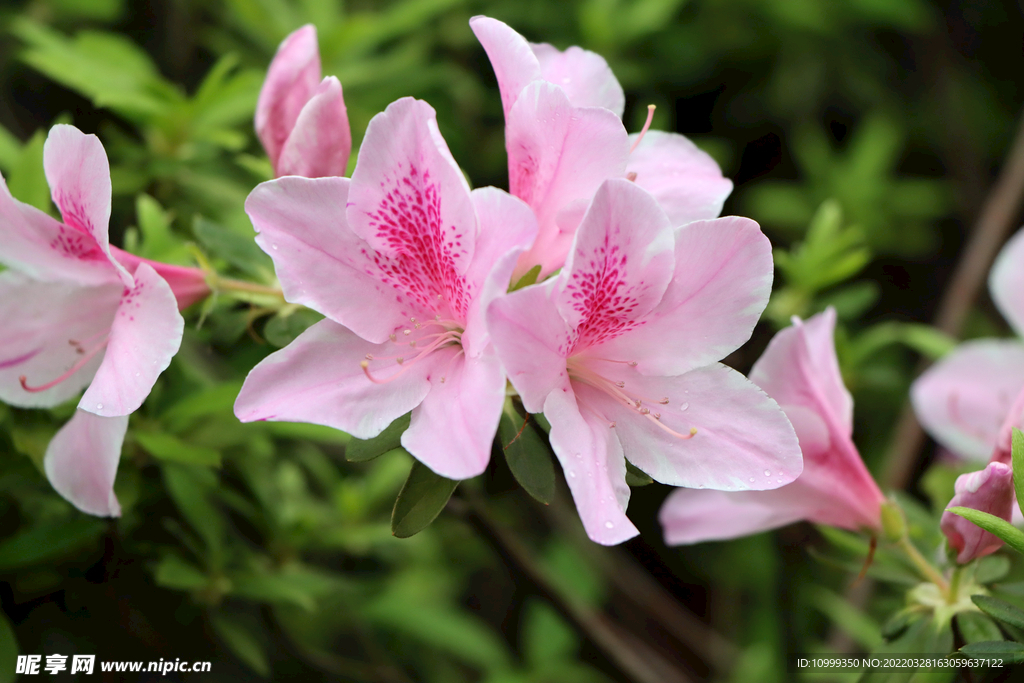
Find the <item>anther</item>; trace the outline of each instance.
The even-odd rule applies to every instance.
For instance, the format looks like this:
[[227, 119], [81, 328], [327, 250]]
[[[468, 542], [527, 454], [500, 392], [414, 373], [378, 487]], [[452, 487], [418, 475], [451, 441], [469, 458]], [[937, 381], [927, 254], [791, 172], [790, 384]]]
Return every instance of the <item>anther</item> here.
[[396, 360], [396, 362], [400, 365], [402, 365], [404, 362], [404, 358], [402, 357], [398, 357]]
[[614, 428], [616, 427], [616, 423], [617, 422], [613, 421], [609, 423], [609, 428]]
[[411, 330], [410, 329], [406, 329], [402, 332], [405, 336], [409, 336], [411, 334]]
[[374, 356], [372, 354], [368, 353], [364, 356], [367, 361], [374, 360]]
[[668, 397], [663, 397], [659, 402], [660, 404], [665, 405], [669, 404], [670, 401]]
[[625, 382], [623, 381], [619, 381], [614, 383], [618, 388], [624, 388], [625, 386]]
[[639, 409], [640, 414], [645, 415], [649, 415], [651, 411], [647, 408], [643, 407]]
[[631, 361], [627, 364], [631, 367], [636, 367], [638, 364], [638, 362], [636, 361]]
[[397, 340], [397, 335], [393, 333], [389, 335], [389, 339], [394, 342], [398, 341]]
[[626, 174], [626, 179], [631, 182], [635, 182], [637, 177], [637, 173], [631, 171]]

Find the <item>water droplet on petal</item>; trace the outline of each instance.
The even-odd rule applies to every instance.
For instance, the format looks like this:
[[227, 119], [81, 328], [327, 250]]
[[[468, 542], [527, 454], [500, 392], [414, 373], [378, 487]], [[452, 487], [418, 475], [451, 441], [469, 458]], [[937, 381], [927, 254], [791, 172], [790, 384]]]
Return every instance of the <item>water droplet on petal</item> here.
[[611, 522], [609, 521], [605, 523], [605, 527], [608, 529], [612, 529], [614, 528], [614, 524]]
[[684, 411], [688, 409], [689, 405], [688, 403], [684, 403], [680, 405], [680, 411]]
[[771, 474], [770, 470], [765, 470], [765, 476], [770, 478]]
[[782, 478], [778, 478], [780, 479], [777, 479], [777, 483], [782, 484], [783, 484], [784, 480]]
[[278, 245], [274, 244], [273, 243], [272, 247], [275, 251], [276, 250], [278, 249]]
[[139, 377], [141, 373], [137, 372], [135, 374], [136, 377]]
[[103, 404], [99, 403], [101, 404], [97, 404], [97, 409], [99, 410], [103, 408]]
[[575, 478], [576, 476], [575, 472], [573, 471], [569, 471], [568, 473], [570, 478]]
[[750, 479], [749, 477], [749, 481], [752, 483], [755, 482], [755, 478], [751, 477]]

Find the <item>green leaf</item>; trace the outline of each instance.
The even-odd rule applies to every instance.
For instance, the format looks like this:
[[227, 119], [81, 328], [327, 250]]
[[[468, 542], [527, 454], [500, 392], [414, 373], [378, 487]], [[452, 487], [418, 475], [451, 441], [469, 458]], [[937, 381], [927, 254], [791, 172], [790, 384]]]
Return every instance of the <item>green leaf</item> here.
[[1011, 664], [1024, 663], [1024, 644], [1005, 641], [988, 641], [982, 642], [970, 643], [960, 648], [959, 652], [974, 658], [990, 658], [994, 657], [1002, 659], [1004, 664]]
[[226, 523], [220, 511], [211, 501], [211, 494], [216, 485], [216, 478], [209, 469], [190, 465], [166, 462], [162, 465], [166, 488], [182, 515], [204, 540], [210, 553], [210, 562], [216, 567], [220, 561], [226, 529]]
[[447, 503], [459, 482], [441, 477], [419, 462], [415, 461], [410, 472], [409, 476], [398, 495], [392, 514], [391, 526], [393, 535], [399, 538], [411, 537], [425, 528], [436, 518]]
[[21, 201], [47, 213], [53, 213], [53, 207], [49, 188], [43, 167], [43, 148], [46, 136], [42, 130], [37, 130], [29, 140], [22, 146], [20, 155], [15, 165], [11, 168], [7, 178], [8, 188], [13, 196]]
[[880, 631], [883, 638], [887, 640], [892, 640], [902, 635], [912, 623], [924, 617], [923, 611], [919, 609], [907, 608], [899, 611], [883, 624]]
[[216, 414], [232, 415], [233, 406], [242, 385], [241, 380], [219, 384], [209, 389], [202, 391], [190, 393], [161, 414], [161, 422], [166, 425], [171, 432], [179, 432], [191, 426], [197, 419]]
[[528, 494], [546, 505], [553, 500], [555, 493], [555, 472], [549, 447], [530, 423], [530, 417], [521, 418], [508, 403], [499, 423], [499, 439], [502, 446], [506, 461], [514, 477]]
[[956, 615], [957, 624], [961, 634], [967, 643], [1004, 640], [1003, 636], [999, 628], [993, 620], [984, 614], [967, 610]]
[[19, 650], [14, 631], [4, 612], [0, 611], [0, 683], [13, 683], [16, 677], [16, 666]]
[[536, 667], [549, 662], [556, 662], [563, 659], [572, 659], [579, 647], [579, 639], [575, 632], [553, 608], [546, 603], [533, 599], [526, 604], [521, 623], [520, 645], [527, 662]]
[[518, 290], [536, 283], [541, 271], [541, 265], [536, 265], [524, 274], [509, 290], [509, 292]]
[[234, 655], [261, 677], [270, 678], [270, 668], [263, 645], [249, 627], [233, 617], [225, 615], [216, 615], [211, 618], [211, 623], [217, 635], [228, 647]]
[[980, 595], [972, 595], [971, 598], [975, 605], [984, 612], [997, 620], [1018, 628], [1024, 628], [1024, 611], [1002, 600], [990, 596]]
[[171, 434], [157, 432], [135, 431], [133, 436], [145, 450], [158, 459], [166, 461], [205, 466], [221, 467], [221, 457], [219, 452], [213, 449], [186, 443]]
[[157, 565], [154, 572], [154, 580], [157, 585], [171, 589], [192, 591], [205, 587], [209, 584], [209, 577], [198, 568], [174, 554], [166, 554]]
[[286, 346], [296, 339], [301, 333], [317, 322], [323, 319], [323, 315], [306, 308], [300, 308], [289, 311], [287, 307], [285, 311], [270, 318], [264, 327], [263, 335], [267, 342], [279, 348]]
[[35, 527], [17, 534], [0, 542], [0, 572], [44, 562], [50, 562], [78, 550], [84, 546], [94, 542], [105, 530], [107, 526], [105, 522], [89, 517], [78, 516], [59, 523]]
[[950, 507], [947, 511], [960, 516], [1002, 539], [1008, 545], [1020, 553], [1024, 553], [1024, 533], [1003, 519], [985, 512], [965, 507]]
[[1011, 564], [1009, 558], [1003, 555], [990, 555], [977, 561], [974, 578], [976, 583], [984, 585], [997, 581], [1003, 578], [1010, 572]]
[[1011, 451], [1013, 482], [1017, 500], [1018, 507], [1024, 512], [1024, 433], [1015, 426], [1012, 430], [1012, 447]]
[[237, 268], [256, 277], [269, 280], [269, 275], [273, 273], [272, 263], [255, 242], [255, 234], [243, 235], [228, 229], [198, 215], [193, 223], [193, 232], [202, 245], [213, 254], [220, 257]]
[[639, 487], [648, 485], [653, 483], [654, 479], [627, 460], [626, 463], [626, 472], [625, 479], [628, 486], [635, 487]]
[[411, 413], [395, 420], [376, 437], [366, 440], [352, 438], [345, 447], [345, 458], [351, 462], [363, 462], [371, 460], [387, 452], [401, 447], [401, 436], [409, 427], [411, 420]]

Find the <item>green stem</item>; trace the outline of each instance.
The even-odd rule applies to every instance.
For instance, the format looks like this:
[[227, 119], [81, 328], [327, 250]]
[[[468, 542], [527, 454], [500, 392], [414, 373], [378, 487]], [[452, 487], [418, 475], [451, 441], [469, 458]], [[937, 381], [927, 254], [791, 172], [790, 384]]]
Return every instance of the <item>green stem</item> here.
[[915, 566], [923, 578], [927, 579], [939, 587], [942, 592], [948, 594], [949, 590], [949, 584], [933, 565], [927, 561], [909, 539], [908, 535], [904, 535], [897, 544]]
[[284, 300], [283, 291], [278, 287], [276, 287], [216, 276], [211, 283], [211, 287], [219, 291], [234, 291], [273, 296]]
[[947, 597], [947, 602], [954, 605], [957, 601], [957, 596], [959, 592], [961, 580], [964, 571], [963, 567], [957, 566], [952, 571]]

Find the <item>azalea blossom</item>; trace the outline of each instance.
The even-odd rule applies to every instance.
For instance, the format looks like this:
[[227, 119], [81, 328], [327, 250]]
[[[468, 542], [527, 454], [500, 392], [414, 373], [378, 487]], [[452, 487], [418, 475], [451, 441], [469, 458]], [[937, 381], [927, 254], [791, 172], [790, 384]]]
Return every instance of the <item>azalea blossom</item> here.
[[327, 316], [286, 347], [268, 357], [249, 373], [234, 408], [241, 421], [272, 420], [311, 422], [335, 427], [362, 439], [373, 437], [399, 416], [412, 411], [411, 427], [402, 435], [402, 446], [438, 474], [455, 480], [476, 476], [486, 468], [505, 397], [505, 378], [484, 324], [483, 313], [489, 301], [506, 290], [515, 261], [536, 235], [536, 222], [528, 206], [494, 187], [471, 191], [437, 129], [434, 110], [425, 103], [407, 97], [392, 104], [370, 122], [352, 178], [282, 178], [257, 186], [245, 204], [261, 247], [273, 258], [286, 300], [313, 308]]
[[649, 131], [650, 115], [642, 133], [629, 137], [621, 121], [624, 105], [623, 91], [603, 57], [575, 46], [561, 52], [548, 44], [532, 44], [501, 21], [477, 15], [469, 23], [487, 53], [497, 78], [505, 117], [510, 191], [533, 207], [540, 225], [537, 241], [520, 260], [515, 277], [523, 275], [535, 265], [540, 265], [542, 277], [562, 267], [575, 231], [598, 186], [608, 178], [629, 178], [654, 195], [674, 226], [694, 220], [718, 217], [732, 186], [713, 159], [680, 134]]
[[[994, 515], [1010, 522], [1015, 500], [1011, 466], [995, 461], [988, 464], [985, 469], [959, 476], [955, 483], [955, 494], [948, 507], [967, 507]], [[940, 527], [951, 548], [957, 552], [956, 562], [963, 564], [996, 551], [1004, 544], [1003, 540], [966, 519], [946, 510], [941, 516]]]
[[776, 488], [793, 480], [801, 471], [800, 449], [793, 429], [778, 405], [738, 372], [716, 362], [747, 340], [768, 299], [772, 277], [771, 246], [754, 221], [736, 217], [698, 221], [673, 229], [655, 198], [632, 182], [613, 178], [601, 185], [577, 232], [566, 265], [556, 277], [496, 299], [487, 312], [491, 334], [509, 378], [529, 412], [543, 412], [551, 426], [550, 439], [590, 539], [614, 545], [638, 533], [625, 514], [630, 491], [625, 481], [626, 459], [658, 481], [675, 486], [735, 490]]
[[[51, 130], [44, 147], [44, 170], [62, 221], [14, 199], [2, 181], [0, 187], [0, 260], [8, 269], [0, 274], [0, 316], [5, 322], [0, 331], [0, 400], [19, 407], [49, 407], [63, 402], [87, 387], [78, 405], [79, 411], [51, 443], [46, 453], [45, 468], [53, 487], [83, 511], [99, 515], [117, 515], [120, 511], [111, 489], [128, 415], [139, 407], [179, 346], [184, 325], [179, 310], [207, 292], [202, 272], [138, 259], [108, 245], [111, 192], [109, 165], [100, 140], [69, 125], [57, 125]], [[174, 287], [160, 275], [166, 272]]]
[[351, 150], [351, 134], [341, 86], [337, 78], [332, 76], [321, 79], [321, 66], [315, 26], [309, 24], [293, 32], [280, 45], [271, 63], [257, 103], [255, 118], [256, 132], [270, 159], [276, 176], [293, 175], [308, 177], [342, 176], [346, 171]]
[[1024, 298], [1021, 281], [1024, 270], [1024, 231], [1020, 231], [1010, 240], [1000, 253], [990, 273], [989, 290], [996, 305], [1018, 335], [1018, 339], [979, 339], [965, 342], [926, 371], [912, 385], [911, 396], [915, 412], [922, 425], [935, 440], [961, 457], [982, 461], [992, 459], [1009, 464], [1012, 427], [1024, 427], [1024, 342]]
[[885, 499], [852, 442], [852, 399], [842, 381], [833, 341], [836, 313], [831, 308], [804, 321], [794, 318], [793, 325], [777, 334], [748, 376], [778, 402], [795, 428], [803, 455], [803, 473], [792, 483], [774, 490], [732, 492], [680, 489], [669, 495], [659, 515], [667, 544], [674, 545], [733, 538], [771, 529], [802, 520], [848, 529], [878, 531], [881, 527], [880, 507]]

